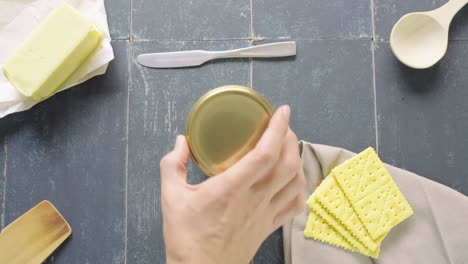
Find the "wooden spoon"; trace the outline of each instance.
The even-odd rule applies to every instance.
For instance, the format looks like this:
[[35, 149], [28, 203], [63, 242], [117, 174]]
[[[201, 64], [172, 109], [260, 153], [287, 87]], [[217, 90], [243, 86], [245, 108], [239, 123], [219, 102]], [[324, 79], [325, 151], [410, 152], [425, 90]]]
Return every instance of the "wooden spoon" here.
[[0, 236], [0, 263], [17, 264], [41, 264], [71, 233], [71, 229], [67, 222], [52, 204], [47, 201], [43, 201], [17, 219], [1, 231]]
[[390, 45], [393, 52], [400, 61], [410, 67], [418, 69], [429, 68], [438, 62], [445, 54], [447, 50], [449, 29], [451, 21], [457, 12], [468, 3], [468, 0], [451, 0], [441, 7], [431, 11], [410, 13], [403, 16], [395, 25], [392, 30], [390, 38]]

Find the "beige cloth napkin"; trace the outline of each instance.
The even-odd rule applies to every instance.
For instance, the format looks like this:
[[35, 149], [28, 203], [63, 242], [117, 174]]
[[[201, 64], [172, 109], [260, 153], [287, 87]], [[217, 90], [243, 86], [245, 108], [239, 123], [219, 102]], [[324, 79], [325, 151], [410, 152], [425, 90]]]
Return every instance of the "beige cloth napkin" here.
[[[303, 234], [309, 210], [307, 206], [303, 213], [297, 216], [289, 223], [283, 227], [285, 264], [326, 264], [330, 263], [349, 264], [364, 264], [371, 263], [394, 264], [446, 264], [468, 264], [468, 197], [452, 189], [407, 171], [387, 165], [386, 166], [398, 186], [414, 210], [414, 215], [404, 221], [391, 230], [388, 236], [383, 240], [379, 259], [374, 259], [307, 238]], [[355, 154], [343, 149], [328, 146], [311, 144], [306, 142], [300, 142], [300, 149], [307, 181], [306, 192], [309, 196], [320, 183], [330, 170]]]

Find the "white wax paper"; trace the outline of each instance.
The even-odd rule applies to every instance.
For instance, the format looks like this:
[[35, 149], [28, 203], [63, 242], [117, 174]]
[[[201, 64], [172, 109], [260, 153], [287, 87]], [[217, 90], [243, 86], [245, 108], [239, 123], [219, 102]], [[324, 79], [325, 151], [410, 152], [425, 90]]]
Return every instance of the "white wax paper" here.
[[[94, 23], [102, 33], [103, 37], [101, 44], [93, 53], [62, 86], [57, 92], [64, 90], [81, 83], [95, 76], [100, 75], [105, 73], [109, 62], [114, 58], [108, 26], [104, 0], [0, 0], [0, 68], [26, 38], [43, 20], [50, 12], [64, 2], [67, 2], [78, 10], [80, 14]], [[27, 98], [20, 94], [6, 78], [0, 69], [0, 118], [12, 113], [26, 110], [40, 102]]]

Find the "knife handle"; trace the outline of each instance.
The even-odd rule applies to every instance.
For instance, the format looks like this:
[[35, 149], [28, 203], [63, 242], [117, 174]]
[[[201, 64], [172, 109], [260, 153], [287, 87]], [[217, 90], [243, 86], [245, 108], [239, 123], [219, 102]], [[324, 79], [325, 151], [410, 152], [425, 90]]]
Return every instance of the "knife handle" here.
[[244, 48], [233, 50], [228, 51], [216, 52], [218, 56], [215, 57], [222, 58], [245, 57], [255, 57], [259, 58], [264, 57], [281, 57], [292, 56], [296, 55], [296, 44], [293, 40], [288, 42], [283, 42], [266, 44]]

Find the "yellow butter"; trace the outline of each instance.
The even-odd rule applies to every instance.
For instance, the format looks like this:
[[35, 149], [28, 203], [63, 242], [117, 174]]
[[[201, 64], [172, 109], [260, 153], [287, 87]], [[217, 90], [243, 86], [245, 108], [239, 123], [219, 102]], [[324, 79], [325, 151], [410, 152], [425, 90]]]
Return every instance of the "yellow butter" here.
[[98, 45], [101, 38], [101, 34], [93, 24], [82, 16], [72, 7], [68, 4], [64, 3], [54, 10], [48, 16], [39, 26], [20, 46], [15, 52], [6, 62], [3, 67], [3, 72], [7, 78], [19, 92], [25, 96], [36, 100], [40, 100], [48, 97], [58, 90], [65, 81], [83, 62], [93, 51]]

